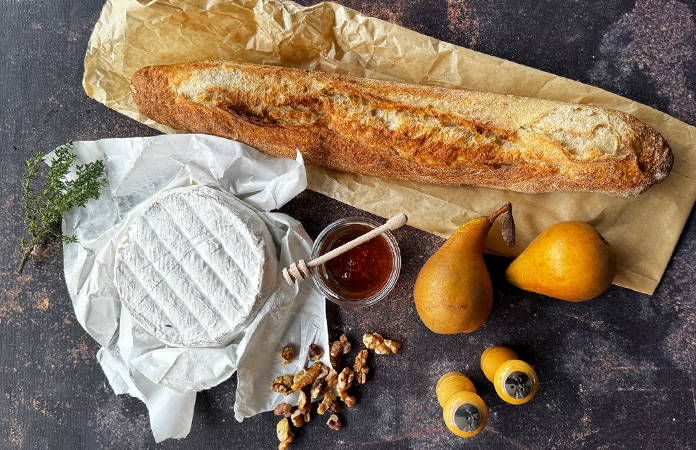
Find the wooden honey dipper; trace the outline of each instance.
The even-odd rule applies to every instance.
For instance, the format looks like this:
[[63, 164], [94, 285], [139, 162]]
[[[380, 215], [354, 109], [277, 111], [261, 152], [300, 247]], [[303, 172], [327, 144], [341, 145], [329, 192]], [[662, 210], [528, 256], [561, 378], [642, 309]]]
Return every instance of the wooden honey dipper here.
[[285, 279], [289, 285], [293, 285], [297, 282], [302, 281], [311, 275], [310, 269], [320, 265], [378, 236], [387, 231], [394, 230], [407, 223], [407, 217], [403, 212], [392, 217], [384, 224], [328, 252], [307, 263], [302, 259], [284, 268], [282, 272]]

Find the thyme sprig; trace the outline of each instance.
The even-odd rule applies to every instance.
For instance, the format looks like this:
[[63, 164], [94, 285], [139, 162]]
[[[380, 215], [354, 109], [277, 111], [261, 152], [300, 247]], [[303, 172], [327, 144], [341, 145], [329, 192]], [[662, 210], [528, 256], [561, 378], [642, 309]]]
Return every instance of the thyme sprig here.
[[104, 163], [100, 160], [75, 167], [75, 176], [70, 180], [67, 176], [75, 160], [75, 155], [69, 151], [74, 143], [69, 142], [55, 150], [55, 157], [45, 171], [45, 178], [40, 181], [42, 162], [45, 155], [40, 151], [25, 161], [25, 171], [22, 183], [21, 208], [25, 215], [24, 221], [28, 228], [28, 237], [21, 238], [22, 259], [17, 272], [22, 272], [27, 262], [36, 258], [35, 250], [51, 241], [56, 240], [67, 243], [76, 242], [77, 238], [73, 235], [67, 236], [62, 234], [61, 225], [62, 214], [74, 207], [84, 206], [88, 200], [98, 198], [101, 188], [105, 186]]

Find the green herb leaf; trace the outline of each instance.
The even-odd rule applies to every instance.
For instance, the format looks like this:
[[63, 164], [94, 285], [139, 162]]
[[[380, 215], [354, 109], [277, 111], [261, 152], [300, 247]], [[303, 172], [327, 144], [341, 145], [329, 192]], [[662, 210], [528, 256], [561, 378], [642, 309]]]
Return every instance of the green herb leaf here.
[[[55, 157], [50, 166], [46, 168], [46, 174], [42, 186], [38, 186], [44, 153], [39, 152], [26, 160], [22, 185], [21, 208], [25, 215], [24, 221], [27, 226], [29, 239], [23, 238], [19, 242], [22, 250], [22, 260], [18, 269], [18, 273], [22, 272], [27, 261], [35, 258], [34, 252], [38, 246], [43, 246], [54, 240], [70, 243], [78, 241], [75, 236], [64, 236], [61, 231], [61, 223], [62, 215], [74, 207], [82, 207], [91, 199], [99, 198], [100, 191], [106, 184], [103, 160], [76, 166], [74, 179], [69, 180], [67, 176], [75, 160], [75, 155], [69, 151], [74, 143], [69, 142], [55, 150]], [[35, 187], [40, 189], [35, 192]]]

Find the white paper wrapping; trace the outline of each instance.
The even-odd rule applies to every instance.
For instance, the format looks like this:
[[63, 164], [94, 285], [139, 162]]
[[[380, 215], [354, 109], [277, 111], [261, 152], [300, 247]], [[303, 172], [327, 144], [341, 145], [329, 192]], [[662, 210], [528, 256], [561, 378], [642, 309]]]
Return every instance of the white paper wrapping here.
[[[219, 384], [238, 371], [238, 381], [234, 411], [237, 420], [272, 409], [282, 401], [297, 402], [297, 394], [285, 399], [269, 389], [275, 376], [295, 373], [302, 368], [309, 344], [314, 342], [328, 350], [328, 338], [324, 298], [309, 281], [288, 287], [279, 270], [300, 259], [309, 259], [312, 243], [299, 222], [284, 214], [269, 212], [280, 207], [306, 188], [305, 169], [299, 152], [296, 160], [274, 158], [240, 143], [205, 135], [164, 135], [150, 138], [112, 139], [90, 142], [76, 142], [73, 148], [77, 165], [101, 159], [105, 161], [107, 184], [99, 198], [63, 215], [63, 233], [77, 236], [78, 243], [64, 245], [65, 278], [78, 321], [101, 346], [97, 357], [115, 393], [133, 395], [147, 404], [155, 441], [185, 437], [191, 429], [196, 392]], [[180, 348], [166, 345], [140, 328], [121, 304], [114, 282], [115, 250], [131, 222], [153, 197], [165, 190], [187, 185], [205, 185], [229, 192], [258, 210], [273, 236], [279, 260], [275, 289], [248, 327], [227, 345], [219, 348]], [[282, 367], [278, 351], [287, 344], [293, 345], [298, 355], [293, 363]], [[323, 363], [329, 364], [326, 351]]]

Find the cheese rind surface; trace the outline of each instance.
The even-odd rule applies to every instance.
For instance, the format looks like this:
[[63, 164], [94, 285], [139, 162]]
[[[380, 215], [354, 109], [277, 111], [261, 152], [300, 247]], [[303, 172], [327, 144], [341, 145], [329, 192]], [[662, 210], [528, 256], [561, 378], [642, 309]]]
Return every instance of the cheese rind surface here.
[[232, 195], [204, 186], [191, 186], [167, 191], [159, 196], [134, 220], [118, 248], [115, 269], [115, 278], [122, 303], [141, 327], [165, 343], [176, 346], [209, 347], [225, 345], [245, 327], [269, 294], [275, 281], [277, 262], [272, 238], [264, 222], [255, 211]]

